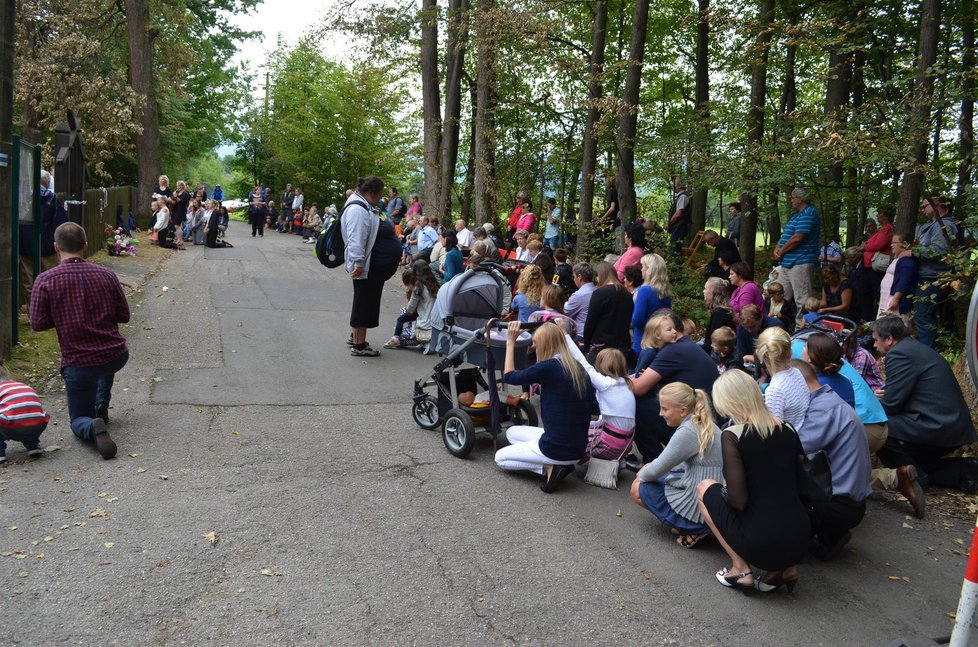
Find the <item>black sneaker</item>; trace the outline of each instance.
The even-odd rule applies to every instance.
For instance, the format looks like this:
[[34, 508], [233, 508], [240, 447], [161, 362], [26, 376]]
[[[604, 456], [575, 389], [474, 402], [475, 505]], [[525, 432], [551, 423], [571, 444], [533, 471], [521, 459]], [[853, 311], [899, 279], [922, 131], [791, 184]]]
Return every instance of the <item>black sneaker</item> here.
[[346, 345], [349, 347], [353, 347], [354, 343], [352, 333], [351, 334], [346, 341]]
[[92, 438], [100, 455], [107, 460], [113, 458], [117, 452], [117, 448], [116, 444], [109, 435], [106, 429], [104, 421], [100, 418], [94, 418], [92, 422]]
[[25, 443], [25, 447], [27, 451], [27, 456], [36, 456], [43, 455], [44, 451], [40, 445], [39, 441], [36, 441], [32, 443]]
[[376, 357], [380, 355], [379, 351], [373, 349], [368, 345], [360, 349], [356, 348], [351, 348], [351, 356], [368, 357]]

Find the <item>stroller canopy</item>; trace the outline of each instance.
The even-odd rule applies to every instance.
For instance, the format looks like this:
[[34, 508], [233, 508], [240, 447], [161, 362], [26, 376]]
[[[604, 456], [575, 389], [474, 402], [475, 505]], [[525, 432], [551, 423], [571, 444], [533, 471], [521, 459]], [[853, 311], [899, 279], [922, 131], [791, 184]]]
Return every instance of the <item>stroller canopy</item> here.
[[432, 317], [436, 322], [435, 327], [445, 330], [448, 326], [446, 318], [453, 318], [455, 326], [471, 331], [483, 327], [489, 319], [501, 316], [503, 305], [503, 292], [505, 288], [493, 273], [486, 271], [480, 271], [469, 269], [442, 286], [437, 295]]

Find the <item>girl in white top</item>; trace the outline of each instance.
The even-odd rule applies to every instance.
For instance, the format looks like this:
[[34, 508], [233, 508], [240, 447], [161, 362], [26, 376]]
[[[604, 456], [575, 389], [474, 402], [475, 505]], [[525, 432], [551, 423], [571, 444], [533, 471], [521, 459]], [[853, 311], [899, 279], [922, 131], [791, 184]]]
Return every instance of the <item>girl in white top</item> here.
[[791, 354], [791, 342], [787, 332], [780, 328], [772, 327], [763, 331], [758, 340], [755, 355], [763, 364], [771, 377], [764, 394], [765, 405], [773, 416], [789, 423], [796, 428], [802, 423], [809, 405], [810, 395], [804, 376], [797, 369], [790, 366]]
[[627, 363], [624, 355], [620, 350], [612, 348], [602, 349], [595, 358], [595, 366], [590, 365], [570, 335], [565, 335], [570, 354], [585, 370], [595, 390], [601, 415], [598, 421], [591, 426], [588, 448], [588, 454], [596, 458], [611, 460], [619, 460], [631, 444], [635, 428], [635, 415], [636, 403], [630, 380], [626, 380], [627, 372]]

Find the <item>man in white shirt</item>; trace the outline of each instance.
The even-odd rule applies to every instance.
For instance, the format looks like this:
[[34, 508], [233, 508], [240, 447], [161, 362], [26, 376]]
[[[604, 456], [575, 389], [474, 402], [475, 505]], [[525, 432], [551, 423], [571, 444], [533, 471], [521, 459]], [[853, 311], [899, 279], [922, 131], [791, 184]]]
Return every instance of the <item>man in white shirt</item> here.
[[461, 219], [455, 220], [455, 229], [459, 248], [464, 251], [470, 249], [472, 245], [472, 232], [467, 228], [465, 220]]
[[588, 314], [590, 299], [595, 288], [593, 283], [594, 275], [593, 269], [589, 264], [581, 262], [573, 266], [573, 279], [577, 289], [569, 298], [564, 307], [564, 313], [574, 320], [576, 328], [576, 338], [579, 342], [583, 335], [585, 322]]

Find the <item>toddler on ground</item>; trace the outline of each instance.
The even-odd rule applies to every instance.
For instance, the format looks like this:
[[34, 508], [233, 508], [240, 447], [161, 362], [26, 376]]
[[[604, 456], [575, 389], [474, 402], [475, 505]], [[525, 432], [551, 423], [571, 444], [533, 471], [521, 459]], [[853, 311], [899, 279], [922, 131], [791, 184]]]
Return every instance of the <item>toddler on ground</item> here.
[[26, 447], [28, 456], [35, 456], [43, 454], [39, 439], [50, 419], [50, 415], [45, 412], [36, 393], [31, 387], [13, 380], [4, 366], [0, 365], [0, 463], [6, 462], [6, 441], [19, 441]]

